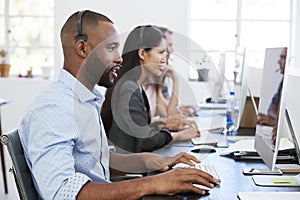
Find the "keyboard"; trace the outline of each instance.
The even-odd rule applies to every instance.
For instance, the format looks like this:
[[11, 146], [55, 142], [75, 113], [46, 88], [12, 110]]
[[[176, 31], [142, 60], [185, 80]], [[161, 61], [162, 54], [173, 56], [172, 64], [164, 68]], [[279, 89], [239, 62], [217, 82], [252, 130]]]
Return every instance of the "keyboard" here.
[[216, 179], [217, 179], [217, 180], [216, 184], [219, 185], [221, 181], [221, 180], [214, 166], [209, 164], [197, 164], [194, 166], [190, 168], [193, 168], [198, 169], [203, 171], [211, 175]]
[[276, 168], [281, 170], [284, 173], [300, 173], [300, 165], [298, 164], [276, 164], [275, 166]]

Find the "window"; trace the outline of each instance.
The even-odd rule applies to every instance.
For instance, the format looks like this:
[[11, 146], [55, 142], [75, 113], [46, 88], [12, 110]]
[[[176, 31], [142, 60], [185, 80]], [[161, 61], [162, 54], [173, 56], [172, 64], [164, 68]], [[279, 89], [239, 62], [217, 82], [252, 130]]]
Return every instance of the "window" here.
[[3, 49], [8, 52], [8, 57], [5, 61], [11, 64], [10, 73], [12, 75], [16, 75], [20, 74], [25, 75], [28, 69], [32, 68], [33, 75], [41, 74], [41, 66], [54, 66], [54, 0], [43, 1], [35, 0], [4, 0], [0, 2], [0, 26], [5, 27], [0, 29], [0, 49]]
[[[221, 51], [226, 53], [226, 70], [225, 75], [227, 79], [232, 80], [235, 67], [236, 52], [240, 47], [246, 47], [247, 51], [247, 64], [252, 67], [262, 68], [264, 60], [264, 52], [266, 47], [273, 47], [290, 46], [290, 23], [291, 1], [285, 0], [211, 0], [190, 0], [190, 33], [191, 39], [198, 43], [208, 54], [216, 65]], [[191, 68], [189, 77], [193, 78], [197, 76], [195, 70]], [[191, 49], [193, 54], [197, 54], [196, 50]]]

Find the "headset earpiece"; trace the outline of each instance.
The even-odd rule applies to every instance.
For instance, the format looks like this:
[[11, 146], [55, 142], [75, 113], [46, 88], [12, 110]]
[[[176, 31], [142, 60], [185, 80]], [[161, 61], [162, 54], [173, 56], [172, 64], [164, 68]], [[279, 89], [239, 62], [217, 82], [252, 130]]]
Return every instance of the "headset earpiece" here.
[[78, 34], [75, 36], [75, 40], [76, 42], [80, 40], [88, 41], [87, 40], [87, 35], [85, 34], [83, 34], [82, 27], [82, 20], [83, 16], [87, 10], [82, 10], [84, 11], [80, 11], [77, 16], [77, 30]]

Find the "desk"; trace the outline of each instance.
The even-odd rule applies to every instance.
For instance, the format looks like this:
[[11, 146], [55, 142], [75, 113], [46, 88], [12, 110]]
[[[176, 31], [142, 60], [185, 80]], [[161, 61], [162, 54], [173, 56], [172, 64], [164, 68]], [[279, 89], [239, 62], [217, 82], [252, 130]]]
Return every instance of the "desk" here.
[[259, 191], [263, 192], [272, 191], [300, 191], [300, 187], [264, 187], [256, 186], [252, 179], [252, 177], [243, 175], [242, 170], [244, 168], [266, 168], [266, 165], [261, 161], [235, 161], [233, 158], [220, 156], [218, 155], [225, 149], [221, 148], [216, 148], [218, 152], [212, 153], [194, 153], [190, 152], [190, 147], [191, 143], [187, 140], [184, 146], [183, 142], [178, 144], [174, 143], [164, 147], [154, 152], [161, 155], [174, 155], [180, 152], [186, 152], [190, 153], [200, 159], [204, 163], [209, 163], [214, 165], [221, 179], [221, 184], [210, 191], [210, 195], [206, 196], [202, 196], [194, 194], [181, 195], [167, 196], [149, 196], [142, 198], [146, 200], [155, 199], [199, 199], [203, 200], [207, 199], [220, 200], [230, 200], [237, 199], [237, 193], [241, 191]]
[[[5, 164], [4, 151], [2, 143], [0, 141], [0, 148], [1, 164], [2, 172], [4, 183], [4, 190], [7, 195], [8, 192], [7, 179], [5, 169], [6, 169]], [[5, 99], [1, 99], [0, 97], [0, 135], [2, 135], [1, 118], [1, 106], [8, 103], [9, 101]]]

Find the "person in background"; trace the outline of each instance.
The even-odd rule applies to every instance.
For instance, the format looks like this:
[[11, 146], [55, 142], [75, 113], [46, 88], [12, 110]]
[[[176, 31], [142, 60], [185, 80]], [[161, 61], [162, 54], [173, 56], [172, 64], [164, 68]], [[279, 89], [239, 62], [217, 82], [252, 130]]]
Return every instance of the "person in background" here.
[[[174, 116], [178, 118], [179, 114], [183, 120], [185, 120], [185, 117], [191, 117], [195, 116], [196, 108], [193, 106], [187, 105], [183, 105], [179, 106], [178, 99], [178, 78], [176, 73], [171, 65], [171, 60], [170, 55], [174, 52], [172, 36], [173, 32], [165, 27], [158, 27], [162, 32], [166, 41], [167, 45], [167, 65], [166, 69], [156, 85], [150, 84], [144, 84], [145, 91], [148, 97], [150, 97], [150, 104], [154, 106], [152, 106], [155, 114], [162, 117], [167, 117]], [[166, 79], [168, 79], [169, 77], [172, 81], [172, 90], [170, 91], [166, 83]]]
[[[258, 116], [258, 123], [264, 125], [273, 126], [277, 123], [277, 119], [279, 108], [281, 93], [282, 89], [283, 79], [283, 77], [278, 87], [277, 91], [274, 95], [269, 106], [267, 114], [263, 113], [259, 113]], [[277, 62], [279, 65], [279, 69], [278, 69], [283, 76], [285, 69], [286, 60], [287, 52], [287, 48], [283, 48], [282, 53], [281, 51], [279, 59]]]
[[[151, 113], [148, 99], [143, 89], [142, 85], [148, 82], [153, 82], [153, 77], [157, 77], [161, 76], [165, 69], [166, 63], [166, 43], [160, 30], [153, 26], [149, 25], [147, 26], [138, 26], [130, 32], [125, 42], [122, 56], [123, 60], [123, 67], [120, 71], [120, 75], [116, 81], [113, 87], [107, 90], [102, 110], [102, 116], [107, 126], [106, 131], [111, 144], [114, 145], [119, 152], [139, 152], [152, 151], [162, 147], [168, 144], [172, 141], [187, 140], [200, 135], [198, 128], [194, 127], [175, 132], [170, 132], [170, 128], [165, 126], [170, 124], [161, 122], [151, 123]], [[110, 119], [108, 116], [111, 116], [111, 122]], [[109, 111], [109, 105], [111, 106]]]
[[[279, 108], [280, 104], [281, 94], [283, 82], [283, 77], [278, 87], [277, 91], [272, 98], [271, 102], [268, 109], [268, 113], [267, 114], [263, 113], [258, 113], [258, 118], [257, 123], [260, 124], [269, 126], [273, 126], [272, 132], [272, 136], [271, 141], [272, 139], [272, 144], [275, 145], [276, 141], [276, 135], [277, 135]], [[279, 65], [279, 69], [275, 71], [281, 70], [280, 71], [280, 72], [283, 76], [285, 69], [287, 52], [287, 48], [283, 48], [283, 49], [280, 54], [279, 60], [277, 62]]]
[[[64, 56], [64, 64], [58, 80], [51, 84], [47, 89], [37, 96], [35, 100], [26, 113], [19, 128], [19, 134], [28, 166], [31, 171], [35, 187], [41, 199], [90, 199], [137, 199], [148, 194], [174, 194], [178, 192], [187, 190], [202, 194], [206, 192], [192, 185], [194, 183], [201, 184], [212, 188], [216, 180], [208, 174], [196, 169], [179, 169], [167, 171], [170, 167], [178, 163], [185, 163], [191, 165], [200, 161], [191, 155], [184, 153], [169, 157], [146, 153], [122, 155], [117, 153], [109, 152], [106, 135], [104, 131], [100, 116], [100, 107], [104, 97], [97, 89], [97, 85], [107, 87], [111, 87], [121, 67], [122, 59], [118, 53], [119, 41], [117, 33], [111, 20], [102, 14], [90, 11], [81, 11], [71, 15], [64, 24], [61, 31], [61, 39]], [[112, 183], [110, 181], [109, 166], [132, 172], [143, 172], [151, 170], [159, 170], [168, 172], [148, 177]]]

